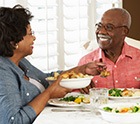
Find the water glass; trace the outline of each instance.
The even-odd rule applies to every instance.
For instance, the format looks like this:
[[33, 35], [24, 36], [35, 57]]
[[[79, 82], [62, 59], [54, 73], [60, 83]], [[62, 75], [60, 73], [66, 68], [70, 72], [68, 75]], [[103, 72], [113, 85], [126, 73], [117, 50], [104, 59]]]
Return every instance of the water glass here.
[[103, 104], [107, 104], [108, 102], [108, 89], [106, 88], [93, 88], [89, 89], [90, 98], [90, 102], [91, 110], [95, 112], [96, 111], [97, 111], [99, 106]]

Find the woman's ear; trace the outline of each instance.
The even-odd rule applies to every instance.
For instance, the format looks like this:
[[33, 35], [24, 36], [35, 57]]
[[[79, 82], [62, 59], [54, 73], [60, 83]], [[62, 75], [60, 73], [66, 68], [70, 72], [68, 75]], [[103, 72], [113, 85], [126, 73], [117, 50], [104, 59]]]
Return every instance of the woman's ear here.
[[14, 49], [18, 49], [18, 44], [16, 43], [15, 45], [15, 43], [11, 41], [10, 43]]

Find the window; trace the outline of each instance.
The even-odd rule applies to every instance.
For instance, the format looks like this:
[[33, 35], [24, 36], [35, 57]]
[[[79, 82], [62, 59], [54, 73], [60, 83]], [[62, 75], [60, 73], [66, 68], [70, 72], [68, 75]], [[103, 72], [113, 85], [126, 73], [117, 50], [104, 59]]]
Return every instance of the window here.
[[10, 0], [12, 1], [6, 0], [0, 0], [1, 5], [5, 6], [9, 6], [11, 7], [18, 3], [24, 6], [24, 7], [28, 7], [34, 16], [33, 20], [31, 22], [32, 29], [34, 30], [36, 38], [34, 50], [33, 54], [31, 56], [27, 57], [31, 63], [40, 69], [45, 72], [49, 72], [59, 70], [64, 70], [68, 69], [77, 65], [80, 58], [85, 54], [91, 51], [96, 48], [97, 48], [97, 45], [95, 39], [94, 26], [96, 22], [98, 22], [103, 12], [108, 9], [112, 7], [121, 7], [122, 5], [121, 0], [39, 0], [41, 1], [35, 0]]
[[[82, 46], [84, 42], [87, 42], [89, 29], [88, 22], [88, 10], [89, 4], [88, 0], [47, 0], [43, 3], [36, 1], [28, 0], [28, 4], [27, 4], [30, 9], [35, 16], [34, 20], [32, 22], [32, 27], [35, 31], [36, 37], [38, 38], [35, 43], [36, 45], [34, 52], [31, 59], [30, 57], [30, 59], [35, 65], [39, 67], [43, 70], [44, 68], [44, 71], [52, 71], [71, 68], [71, 67], [76, 66], [79, 60], [82, 55]], [[40, 16], [40, 13], [43, 13], [43, 16]], [[37, 40], [40, 39], [41, 37], [41, 40]], [[35, 25], [38, 24], [38, 26]]]

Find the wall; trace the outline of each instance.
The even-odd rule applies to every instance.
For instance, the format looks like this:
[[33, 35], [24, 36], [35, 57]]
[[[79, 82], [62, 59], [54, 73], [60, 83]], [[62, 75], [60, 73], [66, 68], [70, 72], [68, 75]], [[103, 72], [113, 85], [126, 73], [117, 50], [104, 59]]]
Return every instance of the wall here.
[[137, 40], [140, 40], [140, 14], [139, 16], [140, 8], [140, 0], [123, 0], [123, 9], [124, 7], [127, 11], [128, 10], [132, 17], [132, 24], [128, 37], [130, 37]]

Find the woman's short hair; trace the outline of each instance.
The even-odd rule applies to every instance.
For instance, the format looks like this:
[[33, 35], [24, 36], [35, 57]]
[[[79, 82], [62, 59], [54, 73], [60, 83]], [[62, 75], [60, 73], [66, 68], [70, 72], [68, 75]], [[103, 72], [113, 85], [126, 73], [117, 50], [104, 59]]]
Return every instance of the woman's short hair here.
[[26, 30], [28, 24], [30, 24], [30, 22], [33, 16], [32, 16], [30, 11], [29, 10], [24, 8], [20, 5], [17, 5], [12, 8], [6, 7], [1, 7], [0, 10], [0, 56], [10, 57], [13, 56], [13, 52], [17, 43], [21, 41], [26, 34], [27, 33]]

